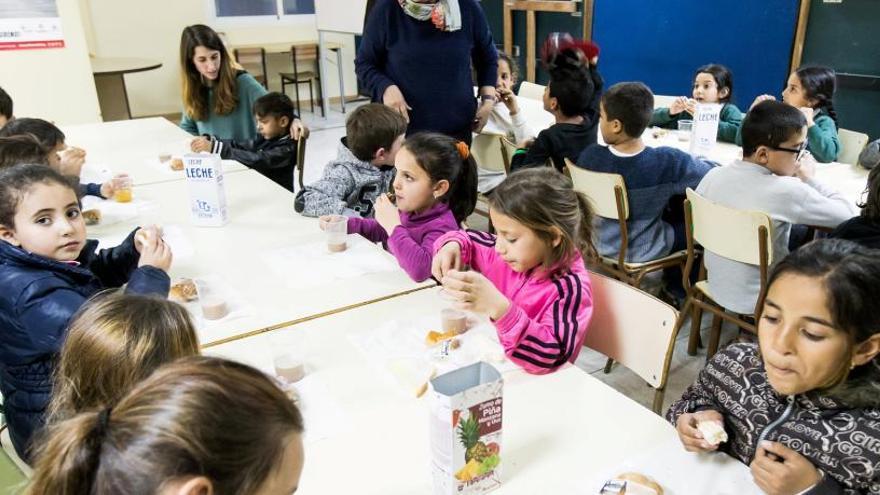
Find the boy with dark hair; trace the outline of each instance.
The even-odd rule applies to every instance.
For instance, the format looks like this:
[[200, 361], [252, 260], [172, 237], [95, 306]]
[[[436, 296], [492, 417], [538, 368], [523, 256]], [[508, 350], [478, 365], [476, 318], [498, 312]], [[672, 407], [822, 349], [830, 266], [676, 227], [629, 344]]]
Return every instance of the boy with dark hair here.
[[0, 170], [20, 164], [32, 164], [49, 165], [47, 153], [41, 144], [32, 135], [27, 134], [18, 136], [4, 137], [0, 137]]
[[[789, 235], [793, 224], [833, 228], [856, 214], [855, 205], [841, 194], [814, 180], [815, 161], [805, 153], [807, 130], [805, 117], [798, 109], [782, 102], [768, 100], [755, 105], [747, 114], [742, 125], [743, 159], [712, 170], [701, 181], [696, 192], [710, 200], [731, 208], [764, 211], [772, 220], [772, 260], [779, 260], [788, 254]], [[709, 285], [713, 299], [727, 309], [743, 314], [750, 314], [754, 311], [760, 287], [759, 267], [727, 259], [706, 250], [705, 257]]]
[[10, 96], [0, 86], [0, 129], [2, 129], [7, 123], [13, 119], [13, 102]]
[[217, 154], [222, 158], [235, 160], [256, 171], [275, 182], [289, 191], [294, 192], [294, 173], [297, 155], [297, 144], [290, 136], [290, 127], [294, 119], [294, 104], [287, 95], [276, 92], [264, 94], [254, 102], [253, 110], [259, 135], [256, 139], [240, 141], [228, 139], [223, 140], [207, 135], [193, 140], [191, 147], [194, 152], [206, 151]]
[[595, 102], [602, 89], [602, 79], [595, 65], [585, 59], [574, 50], [569, 49], [559, 53], [554, 61], [554, 66], [550, 68], [550, 80], [544, 91], [543, 100], [544, 109], [555, 116], [555, 124], [539, 133], [534, 140], [520, 144], [511, 161], [511, 170], [551, 165], [561, 172], [565, 166], [564, 159], [568, 159], [574, 161], [586, 146], [596, 143], [596, 129], [598, 118]]
[[[42, 119], [32, 118], [17, 118], [10, 121], [0, 129], [0, 137], [8, 137], [28, 135], [35, 139], [42, 146], [45, 151], [49, 166], [62, 174], [79, 178], [85, 161], [86, 151], [79, 148], [66, 146], [66, 136], [58, 127], [51, 123]], [[93, 183], [80, 183], [80, 194], [94, 196], [106, 199], [114, 195], [113, 180], [101, 184]], [[29, 162], [18, 162], [11, 165]]]
[[[577, 160], [578, 166], [591, 171], [623, 175], [627, 191], [630, 214], [627, 224], [628, 237], [627, 261], [644, 262], [662, 257], [686, 246], [683, 219], [663, 218], [672, 197], [683, 195], [688, 187], [695, 188], [702, 178], [714, 166], [709, 162], [695, 159], [687, 153], [671, 147], [648, 148], [641, 138], [653, 115], [653, 95], [648, 87], [639, 82], [624, 82], [612, 86], [601, 98], [599, 127], [607, 147], [595, 144], [586, 148]], [[600, 219], [597, 249], [601, 255], [617, 257], [620, 248], [621, 234], [617, 220]]]
[[336, 214], [351, 216], [372, 217], [374, 213], [373, 204], [378, 196], [388, 191], [394, 175], [394, 163], [395, 157], [403, 142], [408, 123], [399, 113], [382, 104], [372, 103], [357, 108], [346, 120], [346, 134], [338, 148], [337, 158], [326, 165], [322, 178], [299, 191], [295, 201], [295, 210], [306, 216], [318, 216]]

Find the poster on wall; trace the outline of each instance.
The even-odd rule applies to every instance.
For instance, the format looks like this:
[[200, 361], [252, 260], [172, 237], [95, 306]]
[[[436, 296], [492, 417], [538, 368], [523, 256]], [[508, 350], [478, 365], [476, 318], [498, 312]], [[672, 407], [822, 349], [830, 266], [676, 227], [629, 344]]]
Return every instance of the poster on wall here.
[[61, 48], [65, 47], [61, 26], [61, 19], [58, 13], [56, 0], [0, 0], [0, 50], [15, 50]]

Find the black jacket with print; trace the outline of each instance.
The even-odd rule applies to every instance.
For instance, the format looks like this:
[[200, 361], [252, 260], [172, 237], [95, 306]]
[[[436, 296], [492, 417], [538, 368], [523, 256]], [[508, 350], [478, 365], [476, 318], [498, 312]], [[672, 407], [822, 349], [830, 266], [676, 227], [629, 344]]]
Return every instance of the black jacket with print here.
[[[855, 369], [845, 383], [825, 393], [814, 391], [792, 397], [784, 397], [777, 394], [769, 383], [757, 344], [734, 344], [718, 353], [701, 372], [697, 380], [667, 412], [667, 419], [675, 424], [680, 415], [701, 410], [714, 409], [722, 414], [729, 439], [720, 449], [746, 464], [751, 464], [760, 439], [778, 442], [806, 457], [825, 474], [821, 483], [810, 490], [808, 494], [880, 494], [880, 368], [876, 360]], [[779, 420], [780, 424], [766, 428]]]

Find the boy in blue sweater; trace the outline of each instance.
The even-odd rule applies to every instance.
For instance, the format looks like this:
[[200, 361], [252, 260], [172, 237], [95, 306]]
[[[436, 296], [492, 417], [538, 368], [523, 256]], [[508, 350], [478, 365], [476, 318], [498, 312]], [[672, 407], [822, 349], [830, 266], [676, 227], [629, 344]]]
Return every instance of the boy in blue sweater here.
[[[627, 262], [643, 262], [659, 258], [685, 246], [684, 224], [673, 225], [664, 220], [664, 212], [673, 196], [682, 195], [688, 187], [696, 188], [702, 178], [713, 166], [710, 162], [695, 159], [683, 151], [669, 147], [650, 148], [646, 146], [640, 137], [650, 122], [653, 112], [653, 95], [648, 87], [638, 81], [615, 84], [603, 95], [600, 104], [599, 127], [607, 147], [596, 144], [587, 147], [577, 160], [577, 165], [592, 171], [622, 175], [627, 189], [630, 214], [627, 224], [629, 243], [627, 247]], [[598, 249], [601, 255], [616, 257], [619, 251], [621, 238], [617, 220], [600, 219]]]
[[262, 96], [254, 102], [253, 109], [259, 136], [252, 140], [219, 139], [215, 136], [207, 135], [192, 141], [191, 147], [194, 152], [205, 151], [218, 154], [223, 158], [235, 160], [265, 176], [291, 192], [294, 190], [294, 172], [297, 156], [297, 142], [290, 137], [290, 128], [295, 118], [293, 101], [284, 94], [273, 92]]

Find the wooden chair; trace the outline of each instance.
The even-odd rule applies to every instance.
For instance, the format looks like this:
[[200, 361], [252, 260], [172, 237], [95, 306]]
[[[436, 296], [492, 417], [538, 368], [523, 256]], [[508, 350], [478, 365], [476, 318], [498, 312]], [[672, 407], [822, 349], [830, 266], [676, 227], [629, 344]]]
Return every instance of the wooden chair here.
[[[320, 75], [320, 65], [319, 48], [317, 44], [311, 44], [307, 45], [291, 45], [291, 56], [293, 68], [293, 72], [283, 72], [279, 73], [282, 85], [282, 93], [286, 92], [286, 85], [293, 84], [295, 91], [295, 97], [294, 102], [298, 114], [300, 114], [299, 108], [300, 104], [299, 87], [302, 84], [308, 84], [309, 92], [310, 111], [314, 113], [315, 100], [313, 93], [313, 85], [317, 85], [318, 99], [318, 105], [321, 110], [323, 117], [323, 95], [321, 94]], [[315, 61], [315, 70], [300, 70], [300, 64]]]
[[[744, 329], [756, 334], [755, 317], [760, 311], [766, 292], [768, 269], [772, 262], [772, 248], [770, 244], [772, 233], [772, 224], [768, 215], [762, 212], [739, 210], [723, 206], [704, 198], [688, 187], [685, 203], [685, 213], [687, 237], [687, 260], [683, 280], [688, 295], [676, 326], [680, 327], [690, 307], [692, 321], [687, 353], [694, 355], [700, 342], [701, 317], [704, 310], [713, 313], [710, 337], [707, 352], [707, 361], [717, 352], [723, 320], [728, 321]], [[760, 288], [754, 312], [750, 316], [729, 312], [714, 300], [705, 278], [705, 264], [701, 265], [699, 281], [692, 286], [688, 276], [695, 262], [696, 244], [701, 245], [705, 251], [738, 262], [757, 266], [760, 274]]]
[[308, 137], [306, 134], [300, 136], [297, 142], [297, 155], [295, 168], [297, 169], [298, 184], [301, 191], [304, 187], [303, 179], [306, 151], [306, 145]]
[[545, 86], [532, 83], [528, 81], [522, 81], [519, 88], [518, 93], [518, 97], [526, 98], [539, 101], [543, 101], [543, 95], [545, 90]]
[[264, 48], [241, 48], [233, 50], [235, 59], [242, 68], [246, 70], [259, 82], [268, 90], [266, 63], [266, 56]]
[[0, 453], [0, 494], [5, 494], [18, 493], [22, 490], [12, 490], [13, 487], [21, 488], [33, 472], [32, 468], [19, 457], [14, 448], [9, 434], [8, 427], [4, 424], [0, 433], [0, 445], [2, 445], [2, 453]]
[[[586, 333], [584, 346], [597, 351], [632, 370], [655, 389], [652, 410], [660, 415], [677, 331], [676, 324], [678, 313], [673, 307], [646, 293], [623, 282], [591, 272], [592, 293], [595, 304], [590, 325]], [[606, 366], [606, 373], [611, 370]]]
[[664, 95], [654, 95], [654, 109], [661, 108], [668, 108], [678, 97], [674, 96]]
[[869, 141], [869, 135], [841, 128], [838, 131], [838, 136], [840, 141], [841, 147], [840, 151], [838, 155], [837, 162], [850, 164], [854, 165], [858, 163], [858, 157]]
[[626, 262], [628, 243], [628, 232], [626, 223], [630, 214], [625, 184], [622, 175], [594, 172], [574, 165], [570, 160], [565, 159], [566, 169], [572, 180], [574, 188], [587, 196], [593, 205], [595, 214], [602, 218], [618, 221], [621, 243], [617, 257], [599, 256], [599, 260], [605, 270], [617, 278], [638, 288], [646, 274], [674, 266], [683, 266], [687, 256], [687, 251], [679, 251], [657, 259], [644, 262]]
[[[486, 170], [509, 173], [510, 167], [510, 159], [513, 155], [510, 151], [510, 146], [516, 147], [504, 136], [499, 134], [490, 134], [479, 134], [474, 137], [470, 149], [472, 155], [478, 166]], [[488, 203], [487, 197], [480, 192], [478, 195], [478, 205], [474, 212], [489, 219], [488, 207], [484, 208], [480, 207], [480, 203], [484, 204]]]

